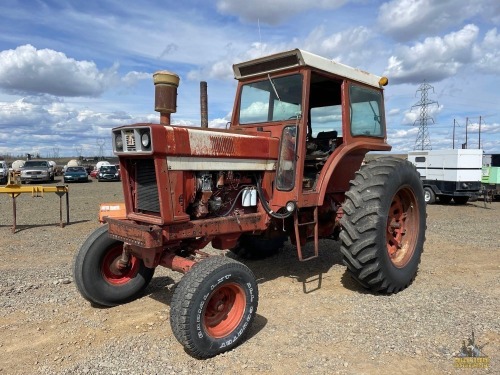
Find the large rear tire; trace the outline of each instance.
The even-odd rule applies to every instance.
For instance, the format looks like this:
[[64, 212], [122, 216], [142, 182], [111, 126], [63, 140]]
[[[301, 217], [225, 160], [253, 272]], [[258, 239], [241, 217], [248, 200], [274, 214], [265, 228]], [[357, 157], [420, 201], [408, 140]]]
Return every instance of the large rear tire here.
[[141, 259], [131, 256], [128, 267], [123, 268], [117, 267], [117, 262], [122, 253], [123, 243], [108, 237], [108, 224], [100, 227], [92, 233], [84, 243], [75, 257], [73, 271], [75, 283], [82, 296], [92, 303], [103, 306], [114, 306], [134, 300], [147, 286], [153, 277], [155, 269], [147, 268]]
[[363, 166], [350, 183], [350, 189], [346, 194], [346, 199], [343, 205], [344, 216], [341, 220], [342, 230], [340, 237], [342, 241], [341, 249], [346, 267], [353, 277], [365, 287], [377, 292], [394, 293], [406, 288], [415, 278], [425, 239], [426, 219], [426, 208], [422, 185], [418, 173], [412, 164], [404, 160], [393, 158], [379, 158]]
[[176, 338], [185, 348], [188, 353], [198, 358], [207, 358], [232, 349], [242, 342], [254, 319], [258, 304], [258, 289], [255, 277], [248, 267], [232, 259], [220, 256], [213, 256], [194, 265], [183, 277], [176, 288], [171, 301], [170, 320], [172, 330]]

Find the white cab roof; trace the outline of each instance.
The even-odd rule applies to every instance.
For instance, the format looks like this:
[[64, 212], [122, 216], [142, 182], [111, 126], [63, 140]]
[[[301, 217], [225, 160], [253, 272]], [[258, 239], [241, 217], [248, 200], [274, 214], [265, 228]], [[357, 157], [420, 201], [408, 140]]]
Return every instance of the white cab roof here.
[[307, 66], [339, 76], [380, 88], [381, 86], [379, 82], [381, 77], [356, 68], [351, 67], [300, 49], [293, 50], [267, 56], [233, 65], [234, 77], [238, 79], [260, 75], [300, 66]]

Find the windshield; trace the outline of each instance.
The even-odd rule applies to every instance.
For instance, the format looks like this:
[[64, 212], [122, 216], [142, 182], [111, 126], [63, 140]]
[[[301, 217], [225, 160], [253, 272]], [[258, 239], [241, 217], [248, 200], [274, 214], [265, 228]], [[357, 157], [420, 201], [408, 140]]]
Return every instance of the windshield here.
[[117, 170], [115, 166], [102, 166], [101, 165], [100, 172], [116, 172]]
[[295, 118], [301, 114], [302, 92], [302, 76], [298, 74], [288, 76], [273, 78], [269, 76], [261, 81], [250, 83], [243, 86], [241, 94], [240, 103], [239, 123], [243, 125], [266, 122], [281, 121]]
[[48, 165], [49, 164], [45, 161], [26, 161], [24, 165], [24, 168], [31, 167], [47, 167]]
[[85, 168], [83, 167], [68, 167], [66, 171], [69, 172], [86, 172]]

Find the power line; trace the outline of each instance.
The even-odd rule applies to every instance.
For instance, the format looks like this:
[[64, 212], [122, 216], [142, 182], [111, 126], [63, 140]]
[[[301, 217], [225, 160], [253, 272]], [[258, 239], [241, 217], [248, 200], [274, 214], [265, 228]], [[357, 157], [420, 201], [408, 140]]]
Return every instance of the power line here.
[[430, 119], [434, 124], [434, 119], [428, 115], [428, 106], [435, 104], [438, 104], [437, 101], [432, 101], [428, 99], [428, 92], [431, 88], [434, 92], [434, 87], [430, 85], [424, 81], [420, 86], [416, 93], [421, 92], [421, 100], [412, 106], [412, 110], [416, 107], [420, 107], [420, 112], [419, 119], [414, 121], [414, 126], [418, 120], [419, 125], [419, 129], [415, 143], [414, 150], [432, 150], [430, 138], [428, 128], [428, 123]]

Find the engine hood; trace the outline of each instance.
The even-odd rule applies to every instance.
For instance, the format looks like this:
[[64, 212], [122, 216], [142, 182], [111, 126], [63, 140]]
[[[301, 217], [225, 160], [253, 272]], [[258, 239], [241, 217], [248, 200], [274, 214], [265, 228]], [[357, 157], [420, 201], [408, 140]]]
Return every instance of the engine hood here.
[[244, 134], [228, 130], [218, 130], [199, 128], [192, 128], [172, 126], [165, 126], [167, 155], [218, 158], [236, 158], [269, 159], [278, 159], [279, 144], [278, 139], [270, 137], [269, 133], [258, 133]]

